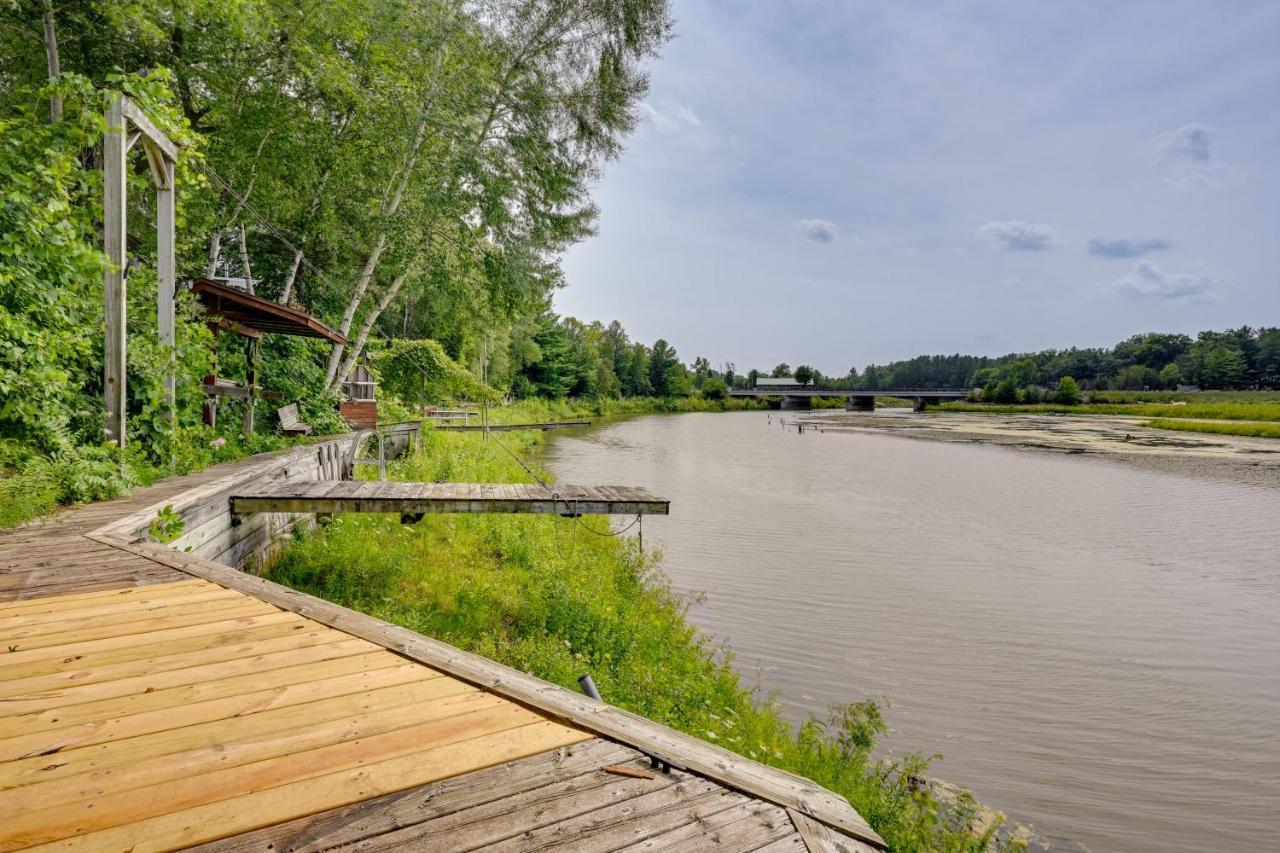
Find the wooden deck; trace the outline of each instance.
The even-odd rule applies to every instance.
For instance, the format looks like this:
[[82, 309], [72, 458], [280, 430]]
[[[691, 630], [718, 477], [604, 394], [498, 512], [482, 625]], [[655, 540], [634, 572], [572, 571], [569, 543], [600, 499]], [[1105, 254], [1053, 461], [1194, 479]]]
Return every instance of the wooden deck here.
[[351, 512], [396, 513], [407, 515], [431, 513], [522, 513], [576, 515], [592, 514], [619, 515], [669, 514], [669, 501], [654, 496], [643, 488], [623, 487], [557, 485], [552, 489], [537, 485], [511, 484], [377, 482], [372, 481], [289, 481], [230, 496], [232, 512], [241, 515], [257, 512], [293, 512], [326, 513]]
[[0, 636], [12, 651], [0, 660], [0, 786], [5, 820], [0, 823], [0, 851], [60, 842], [59, 850], [170, 849], [286, 821], [323, 810], [587, 740], [591, 736], [358, 638], [208, 582], [187, 580], [122, 591], [73, 594], [0, 605]]
[[[162, 851], [200, 846], [204, 851], [557, 849], [874, 851], [883, 843], [845, 802], [806, 780], [780, 773], [616, 709], [409, 631], [189, 554], [125, 536], [166, 502], [201, 492], [225, 502], [227, 475], [262, 468], [259, 458], [160, 483], [122, 500], [84, 507], [41, 524], [0, 534], [0, 850]], [[653, 754], [689, 769], [637, 777]]]

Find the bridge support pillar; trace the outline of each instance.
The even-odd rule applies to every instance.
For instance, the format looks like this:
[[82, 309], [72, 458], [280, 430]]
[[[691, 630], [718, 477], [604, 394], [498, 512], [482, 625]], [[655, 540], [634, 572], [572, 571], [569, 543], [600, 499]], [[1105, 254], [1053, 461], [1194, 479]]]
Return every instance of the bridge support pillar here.
[[812, 407], [811, 402], [811, 398], [807, 396], [797, 396], [791, 395], [781, 397], [781, 410], [810, 410]]
[[917, 396], [914, 401], [913, 410], [915, 412], [924, 412], [929, 401], [928, 398]]
[[847, 411], [874, 411], [875, 405], [875, 399], [874, 395], [870, 396], [864, 395], [855, 395], [847, 397], [845, 407]]

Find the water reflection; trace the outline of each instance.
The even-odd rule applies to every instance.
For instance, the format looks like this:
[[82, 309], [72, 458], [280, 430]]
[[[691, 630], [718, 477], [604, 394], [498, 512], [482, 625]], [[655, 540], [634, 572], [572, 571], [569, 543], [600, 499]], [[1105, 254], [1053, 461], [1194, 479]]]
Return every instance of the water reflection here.
[[784, 432], [762, 412], [644, 417], [553, 440], [543, 464], [565, 481], [643, 485], [673, 500], [671, 518], [645, 520], [646, 543], [661, 542], [675, 587], [708, 594], [692, 615], [700, 626], [733, 643], [743, 670], [782, 692], [789, 712], [799, 717], [835, 701], [885, 695], [892, 700], [893, 748], [944, 752], [940, 775], [971, 787], [988, 803], [1011, 811], [1046, 835], [1076, 839], [1096, 850], [1264, 849], [1272, 844], [1280, 773], [1280, 491], [1152, 473], [1089, 459], [870, 435]]

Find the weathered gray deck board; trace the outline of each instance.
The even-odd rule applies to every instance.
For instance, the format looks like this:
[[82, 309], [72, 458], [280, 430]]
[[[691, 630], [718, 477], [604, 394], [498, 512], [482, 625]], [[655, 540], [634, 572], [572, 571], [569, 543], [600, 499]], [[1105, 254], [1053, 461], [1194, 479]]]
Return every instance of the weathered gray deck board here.
[[609, 765], [642, 769], [649, 763], [639, 752], [599, 738], [560, 752], [546, 753], [196, 847], [197, 853], [246, 853], [250, 851], [320, 851], [355, 848], [364, 853], [429, 850], [467, 851], [480, 849], [522, 851], [567, 844], [575, 849], [616, 850], [716, 849], [726, 851], [746, 851], [789, 838], [800, 839], [797, 831], [782, 808], [749, 798], [710, 780], [677, 770], [648, 779], [617, 776], [601, 769]]
[[230, 495], [232, 512], [241, 515], [258, 512], [305, 512], [324, 513], [357, 512], [413, 514], [424, 513], [526, 513], [572, 515], [593, 514], [618, 515], [669, 514], [669, 501], [655, 496], [642, 488], [557, 485], [549, 489], [539, 485], [517, 484], [378, 482], [371, 481], [291, 481], [257, 487]]
[[570, 421], [566, 422], [552, 422], [521, 424], [492, 424], [487, 426], [470, 424], [464, 425], [439, 425], [434, 428], [438, 430], [461, 431], [481, 431], [502, 432], [528, 430], [535, 430], [544, 431], [560, 429], [573, 429], [591, 427], [591, 421]]

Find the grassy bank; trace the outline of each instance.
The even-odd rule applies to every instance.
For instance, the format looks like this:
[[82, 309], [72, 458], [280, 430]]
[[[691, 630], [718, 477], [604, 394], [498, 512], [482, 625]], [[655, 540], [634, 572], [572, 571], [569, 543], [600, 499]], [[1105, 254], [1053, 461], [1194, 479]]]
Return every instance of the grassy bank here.
[[1237, 402], [1107, 403], [1093, 403], [1071, 406], [1053, 404], [1011, 405], [962, 402], [940, 404], [936, 411], [996, 414], [1015, 414], [1019, 413], [1081, 415], [1125, 415], [1156, 418], [1189, 418], [1252, 421], [1280, 421], [1280, 403], [1273, 398], [1254, 402]]
[[541, 398], [521, 400], [510, 405], [491, 407], [488, 412], [493, 423], [526, 423], [584, 419], [655, 413], [744, 411], [768, 408], [764, 402], [753, 398], [734, 398], [716, 401], [695, 396], [670, 398], [639, 398], [586, 400], [577, 399], [546, 400]]
[[[246, 437], [231, 429], [223, 435], [190, 429], [180, 436], [172, 464], [158, 466], [134, 445], [123, 450], [107, 445], [94, 447], [70, 446], [56, 455], [40, 454], [17, 442], [0, 439], [0, 528], [13, 526], [53, 512], [63, 506], [111, 499], [164, 477], [194, 472], [218, 463], [237, 460], [256, 453], [283, 448], [294, 442], [281, 436], [259, 433]], [[507, 423], [583, 419], [660, 412], [702, 412], [747, 410], [767, 407], [754, 399], [707, 400], [697, 396], [668, 399], [646, 398], [595, 401], [567, 400], [556, 401], [528, 400], [489, 409], [493, 423]], [[411, 418], [411, 411], [393, 401], [381, 402], [380, 417], [387, 422]]]
[[[834, 707], [827, 718], [793, 727], [782, 718], [776, 706], [743, 683], [730, 665], [730, 655], [686, 621], [686, 602], [671, 591], [653, 553], [641, 553], [632, 535], [613, 536], [602, 518], [567, 519], [527, 516], [431, 516], [409, 528], [390, 517], [350, 515], [296, 542], [269, 571], [272, 579], [435, 637], [576, 690], [576, 677], [589, 670], [608, 701], [764, 762], [807, 776], [847, 797], [896, 850], [989, 850], [991, 835], [970, 829], [979, 822], [977, 805], [966, 796], [945, 806], [917, 783], [928, 762], [918, 754], [893, 763], [873, 758], [876, 740], [887, 731], [879, 704], [870, 700]], [[529, 474], [497, 443], [475, 435], [427, 430], [417, 454], [393, 466], [393, 475], [401, 479], [529, 482]], [[501, 413], [507, 421], [578, 416], [582, 410], [561, 404], [523, 404]], [[542, 438], [536, 433], [503, 433], [501, 443], [524, 459]]]
[[144, 486], [164, 477], [197, 471], [214, 464], [288, 446], [292, 441], [278, 436], [256, 434], [247, 438], [239, 435], [222, 436], [193, 434], [185, 437], [171, 464], [158, 465], [134, 445], [121, 449], [108, 445], [90, 447], [73, 445], [54, 455], [42, 454], [14, 441], [0, 440], [0, 528], [13, 526], [53, 512], [65, 505], [112, 499], [138, 486]]
[[1157, 429], [1192, 432], [1280, 439], [1280, 423], [1252, 422], [1215, 422], [1169, 419], [1157, 419], [1149, 422], [1145, 426]]

